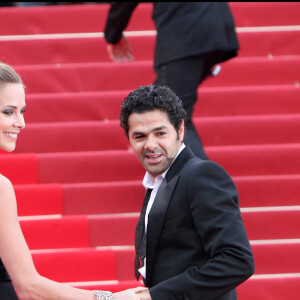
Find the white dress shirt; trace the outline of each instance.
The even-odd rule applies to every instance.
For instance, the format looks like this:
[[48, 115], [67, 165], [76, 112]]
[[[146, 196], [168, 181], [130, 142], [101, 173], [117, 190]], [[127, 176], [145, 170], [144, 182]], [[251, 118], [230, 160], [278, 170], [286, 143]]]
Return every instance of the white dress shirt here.
[[[148, 218], [150, 211], [155, 200], [156, 195], [158, 190], [170, 167], [184, 148], [185, 148], [185, 144], [182, 144], [175, 158], [172, 163], [167, 170], [163, 173], [159, 175], [153, 180], [153, 178], [147, 171], [146, 173], [143, 180], [143, 186], [147, 189], [152, 189], [151, 195], [148, 202], [146, 210], [145, 219], [145, 233], [147, 232]], [[145, 278], [146, 278], [146, 256], [144, 260], [144, 265], [143, 267], [139, 269], [140, 274]]]

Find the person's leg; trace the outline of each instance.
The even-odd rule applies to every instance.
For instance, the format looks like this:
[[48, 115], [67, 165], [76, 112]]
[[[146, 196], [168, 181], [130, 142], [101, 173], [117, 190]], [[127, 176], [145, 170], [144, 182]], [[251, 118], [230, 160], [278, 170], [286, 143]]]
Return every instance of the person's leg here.
[[171, 88], [183, 102], [183, 105], [187, 113], [187, 118], [185, 138], [184, 143], [190, 146], [195, 155], [203, 159], [209, 159], [204, 150], [199, 136], [198, 135], [195, 127], [192, 121], [193, 107], [197, 100], [197, 90], [199, 85], [205, 78], [209, 72], [212, 66], [202, 57], [198, 56], [194, 56], [167, 63], [156, 70], [157, 78], [154, 84], [161, 85], [165, 85]]

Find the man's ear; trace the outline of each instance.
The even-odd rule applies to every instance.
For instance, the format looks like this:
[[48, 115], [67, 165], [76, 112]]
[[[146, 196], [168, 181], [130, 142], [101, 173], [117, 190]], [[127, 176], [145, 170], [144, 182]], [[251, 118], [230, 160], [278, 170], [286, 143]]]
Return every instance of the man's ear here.
[[185, 126], [184, 121], [182, 118], [178, 133], [179, 139], [182, 143], [183, 142], [185, 131]]

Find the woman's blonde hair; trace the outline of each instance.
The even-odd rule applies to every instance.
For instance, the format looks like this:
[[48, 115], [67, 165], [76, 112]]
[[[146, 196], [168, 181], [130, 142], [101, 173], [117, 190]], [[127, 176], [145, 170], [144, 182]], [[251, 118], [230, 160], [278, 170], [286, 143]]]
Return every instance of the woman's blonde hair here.
[[7, 64], [0, 62], [0, 84], [9, 83], [18, 83], [23, 84], [23, 82], [21, 78], [13, 68]]

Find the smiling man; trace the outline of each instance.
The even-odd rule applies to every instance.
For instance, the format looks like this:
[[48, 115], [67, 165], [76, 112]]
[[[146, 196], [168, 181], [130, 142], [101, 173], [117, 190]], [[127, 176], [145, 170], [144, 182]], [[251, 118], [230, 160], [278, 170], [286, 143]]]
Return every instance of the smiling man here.
[[254, 270], [253, 256], [238, 206], [238, 195], [235, 185], [226, 171], [217, 163], [196, 158], [190, 149], [183, 144], [186, 114], [181, 101], [168, 87], [151, 85], [140, 87], [129, 94], [122, 102], [120, 120], [122, 126], [136, 156], [146, 170], [143, 184], [146, 189], [146, 194], [136, 230], [135, 244], [136, 252], [135, 269], [137, 280], [141, 274], [145, 284], [150, 290], [139, 294], [141, 299], [194, 299], [237, 300], [235, 288], [253, 274]]
[[141, 113], [132, 113], [129, 118], [129, 137], [130, 143], [137, 157], [149, 174], [153, 179], [167, 170], [175, 158], [182, 144], [184, 133], [184, 123], [182, 119], [178, 134], [170, 122], [167, 113], [157, 109], [152, 111]]

